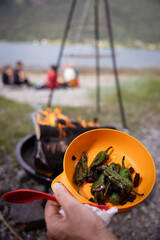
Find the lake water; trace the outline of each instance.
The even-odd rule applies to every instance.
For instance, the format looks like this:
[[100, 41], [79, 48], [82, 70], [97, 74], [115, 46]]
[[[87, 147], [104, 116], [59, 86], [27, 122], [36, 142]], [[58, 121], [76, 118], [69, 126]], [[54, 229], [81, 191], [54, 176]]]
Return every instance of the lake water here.
[[[60, 46], [56, 45], [41, 45], [43, 44], [36, 45], [32, 43], [26, 43], [20, 42], [16, 43], [10, 42], [0, 42], [0, 68], [7, 64], [14, 66], [17, 61], [22, 61], [27, 69], [44, 70], [48, 70], [51, 64], [56, 64], [60, 48]], [[160, 69], [160, 50], [153, 50], [131, 49], [126, 49], [116, 48], [116, 57], [117, 67], [120, 69], [124, 68], [139, 69], [151, 68], [154, 69]], [[74, 61], [77, 67], [95, 67], [95, 60], [94, 55], [95, 51], [94, 47], [86, 46], [65, 46], [61, 64], [62, 65], [69, 63], [70, 61]], [[111, 53], [109, 48], [101, 48], [100, 51], [102, 57], [100, 59], [100, 67], [112, 68], [112, 64]], [[75, 55], [74, 57], [69, 55]]]

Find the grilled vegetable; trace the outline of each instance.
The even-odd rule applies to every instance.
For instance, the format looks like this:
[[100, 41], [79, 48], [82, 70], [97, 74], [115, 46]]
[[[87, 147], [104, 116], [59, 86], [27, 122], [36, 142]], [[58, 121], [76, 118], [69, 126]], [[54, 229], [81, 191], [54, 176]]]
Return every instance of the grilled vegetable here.
[[134, 179], [134, 187], [138, 187], [140, 179], [140, 174], [138, 173], [136, 173]]
[[[118, 174], [121, 168], [120, 164], [117, 164], [113, 162], [108, 166], [108, 167], [112, 170], [117, 172]], [[105, 196], [106, 196], [111, 185], [111, 180], [110, 182], [109, 177], [106, 182], [105, 190], [104, 195]]]
[[118, 174], [121, 169], [121, 165], [117, 163], [117, 164], [113, 162], [108, 166], [111, 170], [112, 170], [117, 172]]
[[125, 190], [125, 191], [127, 194], [131, 192], [133, 192], [140, 196], [142, 196], [145, 194], [140, 194], [136, 192], [135, 191], [133, 188], [133, 183], [128, 179], [120, 175], [115, 171], [112, 170], [108, 167], [106, 167], [104, 171], [104, 174], [108, 177], [111, 182], [120, 188], [124, 190]]
[[107, 150], [103, 151], [100, 151], [96, 156], [91, 164], [89, 168], [89, 172], [91, 172], [98, 166], [104, 164], [104, 162], [108, 160], [109, 159], [109, 155], [108, 153], [109, 149], [113, 148], [111, 147], [113, 146], [109, 147]]
[[73, 178], [74, 182], [78, 185], [78, 192], [79, 194], [79, 189], [81, 185], [85, 182], [85, 178], [86, 178], [88, 172], [87, 161], [87, 153], [85, 152], [83, 152], [81, 158], [78, 163], [76, 167], [75, 172]]
[[98, 202], [104, 200], [105, 183], [105, 178], [106, 178], [104, 174], [105, 173], [102, 173], [97, 180], [97, 181], [94, 182], [91, 188], [91, 192], [94, 197], [94, 201], [93, 199], [94, 203], [96, 201]]
[[109, 199], [112, 204], [116, 204], [115, 205], [120, 203], [121, 199], [120, 195], [116, 192], [114, 192], [109, 198]]
[[132, 180], [131, 174], [129, 170], [129, 169], [126, 168], [124, 163], [125, 157], [126, 156], [123, 156], [122, 163], [122, 167], [119, 172], [120, 175], [130, 180], [131, 182]]

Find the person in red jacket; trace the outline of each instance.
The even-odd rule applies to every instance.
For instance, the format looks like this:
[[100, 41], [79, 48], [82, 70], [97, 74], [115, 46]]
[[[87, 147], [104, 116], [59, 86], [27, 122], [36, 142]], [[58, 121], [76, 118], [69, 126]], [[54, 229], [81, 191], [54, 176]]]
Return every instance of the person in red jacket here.
[[57, 72], [55, 71], [57, 71], [57, 67], [53, 65], [52, 65], [49, 71], [48, 71], [46, 79], [45, 84], [44, 84], [40, 86], [37, 86], [34, 88], [39, 89], [49, 89], [58, 88], [59, 86], [59, 84], [57, 80], [58, 80]]
[[57, 74], [56, 70], [57, 72], [57, 67], [53, 65], [52, 65], [50, 70], [47, 74], [46, 87], [47, 88], [51, 89], [54, 88], [58, 88], [59, 86], [59, 82], [58, 84], [57, 78], [58, 78]]

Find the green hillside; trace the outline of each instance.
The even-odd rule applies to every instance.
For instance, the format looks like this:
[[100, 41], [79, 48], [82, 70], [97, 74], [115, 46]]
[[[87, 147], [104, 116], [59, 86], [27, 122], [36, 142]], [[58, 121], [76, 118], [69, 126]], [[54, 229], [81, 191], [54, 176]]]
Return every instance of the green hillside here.
[[[51, 41], [55, 41], [61, 39], [68, 14], [70, 8], [71, 0], [0, 0], [0, 40], [21, 41], [32, 41], [36, 39], [39, 40], [45, 38]], [[115, 41], [122, 44], [131, 45], [137, 40], [147, 43], [160, 44], [160, 33], [159, 29], [160, 19], [160, 0], [136, 0], [132, 1], [128, 0], [109, 0], [112, 22]], [[91, 42], [94, 37], [94, 1], [92, 0], [87, 16], [80, 40], [82, 42]], [[74, 14], [68, 38], [69, 41], [74, 42], [78, 25], [85, 6], [86, 0], [78, 0]], [[100, 22], [100, 40], [107, 40], [107, 32], [103, 0], [99, 0], [100, 6], [99, 20]]]

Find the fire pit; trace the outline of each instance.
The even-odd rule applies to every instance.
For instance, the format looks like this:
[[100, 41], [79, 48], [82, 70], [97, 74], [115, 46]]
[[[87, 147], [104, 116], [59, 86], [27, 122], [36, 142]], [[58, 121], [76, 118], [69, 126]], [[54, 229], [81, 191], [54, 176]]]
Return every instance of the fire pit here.
[[[47, 160], [52, 162], [47, 166], [45, 162], [43, 162], [42, 156], [37, 156], [38, 153], [39, 155], [39, 151], [37, 151], [38, 145], [42, 142], [37, 141], [36, 135], [34, 134], [30, 134], [25, 137], [17, 144], [15, 152], [16, 158], [20, 165], [34, 178], [43, 184], [47, 185], [51, 185], [50, 184], [54, 178], [62, 172], [63, 168], [63, 157], [66, 149], [69, 144], [72, 140], [74, 138], [63, 139], [59, 139], [57, 138], [49, 140], [46, 139], [43, 144], [44, 153], [43, 151], [42, 154], [44, 154], [45, 159], [49, 159]], [[47, 169], [49, 165], [50, 169]]]
[[37, 173], [35, 163], [34, 157], [36, 153], [36, 135], [34, 134], [30, 134], [25, 137], [17, 144], [15, 152], [16, 158], [20, 165], [34, 178], [44, 184], [49, 185], [50, 185], [51, 182], [53, 180], [50, 178]]
[[[34, 116], [33, 120], [36, 134], [31, 134], [23, 138], [17, 145], [15, 153], [16, 154], [16, 158], [20, 165], [34, 178], [45, 185], [49, 186], [54, 178], [60, 174], [63, 170], [63, 158], [66, 150], [71, 141], [76, 137], [82, 133], [97, 128], [107, 128], [116, 129], [111, 126], [106, 126], [100, 127], [97, 121], [93, 122], [88, 125], [83, 121], [83, 125], [78, 122], [73, 122], [68, 119], [60, 114], [60, 117], [53, 115], [49, 109], [47, 112], [45, 111], [44, 122], [41, 121], [40, 115]], [[54, 121], [54, 125], [48, 123], [48, 116], [45, 114], [49, 114], [51, 116], [52, 124]]]

